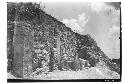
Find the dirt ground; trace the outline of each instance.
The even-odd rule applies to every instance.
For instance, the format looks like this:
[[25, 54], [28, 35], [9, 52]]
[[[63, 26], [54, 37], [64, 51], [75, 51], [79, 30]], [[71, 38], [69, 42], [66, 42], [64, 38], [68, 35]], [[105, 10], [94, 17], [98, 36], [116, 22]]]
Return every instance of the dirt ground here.
[[[46, 80], [56, 80], [71, 79], [120, 79], [120, 75], [117, 73], [113, 71], [107, 69], [103, 70], [105, 69], [96, 68], [98, 67], [94, 67], [90, 68], [85, 68], [81, 71], [57, 71], [46, 73], [39, 73], [39, 75], [34, 75], [29, 79], [34, 79], [41, 80], [39, 79]], [[8, 74], [8, 79], [16, 79], [16, 77], [15, 77], [9, 73]]]

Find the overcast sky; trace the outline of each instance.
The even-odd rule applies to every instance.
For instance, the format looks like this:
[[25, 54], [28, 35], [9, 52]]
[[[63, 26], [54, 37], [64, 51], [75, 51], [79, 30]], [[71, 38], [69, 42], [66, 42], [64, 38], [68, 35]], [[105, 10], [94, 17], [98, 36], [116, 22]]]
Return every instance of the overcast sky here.
[[119, 58], [120, 56], [120, 42], [119, 38], [120, 34], [120, 4], [118, 3], [95, 3], [75, 2], [61, 2], [63, 3], [55, 2], [47, 2], [49, 3], [44, 3], [45, 7], [45, 9], [44, 9], [47, 13], [52, 15], [54, 17], [58, 19], [58, 20], [63, 22], [66, 26], [70, 27], [73, 31], [78, 33], [81, 34], [89, 34], [94, 38], [98, 45], [105, 53], [109, 58]]

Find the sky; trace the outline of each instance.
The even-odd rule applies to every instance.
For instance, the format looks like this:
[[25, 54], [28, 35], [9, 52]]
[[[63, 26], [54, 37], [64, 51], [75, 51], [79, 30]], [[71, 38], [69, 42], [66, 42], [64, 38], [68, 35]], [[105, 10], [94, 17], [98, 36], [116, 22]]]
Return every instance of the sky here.
[[82, 35], [89, 34], [90, 34], [92, 38], [96, 41], [98, 46], [102, 49], [107, 56], [112, 59], [113, 58], [120, 58], [120, 38], [119, 40], [120, 34], [120, 4], [117, 2], [110, 2], [112, 3], [106, 2], [108, 3], [100, 2], [95, 2], [91, 3], [87, 2], [48, 2], [44, 3], [41, 3], [45, 5], [44, 11], [45, 11], [49, 14], [56, 18], [60, 21], [64, 23], [67, 27], [70, 27], [73, 31], [78, 33]]

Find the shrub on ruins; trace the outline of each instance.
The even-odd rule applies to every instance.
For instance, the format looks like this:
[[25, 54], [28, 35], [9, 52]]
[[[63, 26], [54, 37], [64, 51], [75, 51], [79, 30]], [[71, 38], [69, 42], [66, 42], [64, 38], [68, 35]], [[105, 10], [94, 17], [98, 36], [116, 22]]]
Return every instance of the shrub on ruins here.
[[120, 66], [120, 58], [118, 59], [112, 59], [112, 61], [113, 63], [118, 65], [119, 68]]

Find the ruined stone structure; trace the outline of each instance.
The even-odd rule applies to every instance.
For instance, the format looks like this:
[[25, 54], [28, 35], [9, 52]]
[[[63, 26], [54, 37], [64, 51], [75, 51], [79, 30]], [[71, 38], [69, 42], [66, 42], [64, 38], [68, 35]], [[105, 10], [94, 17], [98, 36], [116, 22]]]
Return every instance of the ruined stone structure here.
[[[62, 69], [66, 67], [63, 65], [59, 65], [66, 62], [73, 63], [73, 64], [69, 65], [65, 64], [72, 70], [76, 70], [74, 63], [76, 59], [81, 58], [89, 61], [89, 62], [91, 66], [95, 66], [98, 61], [99, 63], [99, 60], [104, 61], [106, 65], [108, 64], [112, 64], [109, 59], [105, 55], [97, 45], [93, 38], [90, 37], [90, 35], [81, 35], [72, 31], [61, 22], [60, 22], [56, 19], [50, 15], [46, 14], [42, 9], [41, 10], [39, 4], [27, 3], [8, 3], [7, 8], [8, 8], [7, 13], [8, 13], [7, 18], [8, 22], [7, 28], [8, 32], [7, 36], [8, 40], [7, 44], [8, 52], [7, 50], [8, 56], [8, 64], [9, 64], [8, 68], [12, 73], [14, 75], [18, 77], [25, 78], [30, 78], [30, 75], [38, 68], [43, 68], [45, 72], [46, 71], [51, 72], [56, 69], [62, 70]], [[76, 65], [79, 64], [78, 62]]]

